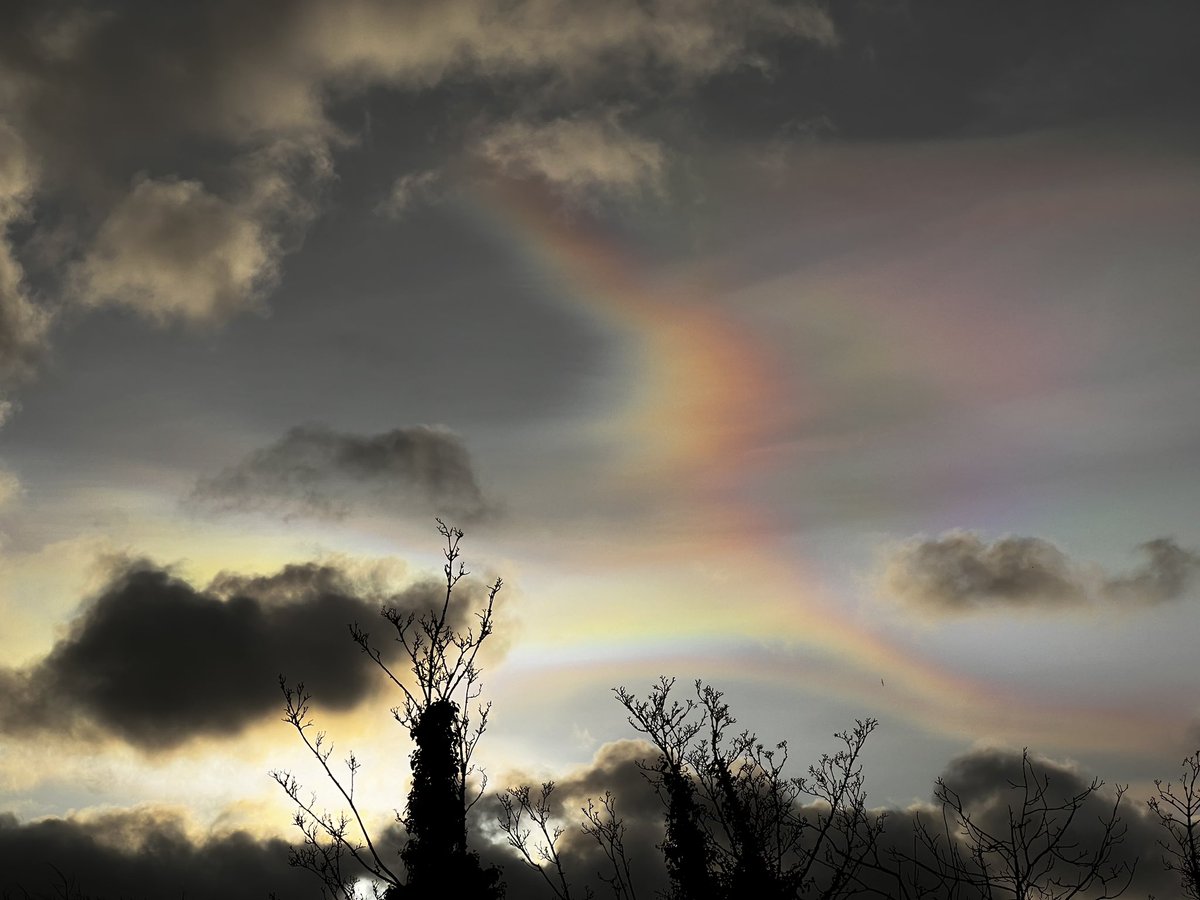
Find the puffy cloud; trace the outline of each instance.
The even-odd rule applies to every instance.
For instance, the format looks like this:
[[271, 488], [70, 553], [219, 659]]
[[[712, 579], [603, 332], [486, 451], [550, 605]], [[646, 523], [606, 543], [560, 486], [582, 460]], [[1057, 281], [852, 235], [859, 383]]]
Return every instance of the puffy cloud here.
[[338, 432], [324, 426], [310, 425], [293, 428], [282, 438], [214, 476], [199, 479], [190, 499], [193, 504], [222, 511], [277, 510], [285, 514], [337, 518], [357, 509], [385, 509], [393, 515], [398, 508], [418, 506], [422, 515], [431, 513], [462, 521], [476, 520], [491, 512], [474, 472], [468, 452], [458, 437], [446, 429], [423, 426], [398, 429], [374, 435], [358, 435]]
[[288, 844], [281, 839], [261, 840], [239, 831], [196, 839], [189, 835], [186, 821], [177, 814], [165, 810], [142, 808], [93, 815], [20, 823], [10, 814], [0, 812], [0, 856], [6, 863], [0, 874], [0, 894], [7, 896], [170, 897], [187, 895], [197, 900], [225, 898], [263, 898], [274, 892], [281, 896], [303, 896], [313, 892], [315, 880], [310, 873], [288, 866]]
[[595, 191], [630, 194], [659, 187], [665, 163], [665, 151], [658, 142], [631, 134], [623, 128], [615, 114], [589, 117], [576, 116], [537, 123], [514, 121], [497, 126], [480, 143], [478, 153], [506, 174], [518, 177], [538, 177], [570, 197], [579, 198]]
[[1086, 594], [1068, 558], [1054, 545], [1035, 537], [1009, 536], [988, 544], [971, 532], [952, 532], [934, 540], [914, 540], [897, 547], [888, 559], [883, 577], [886, 588], [902, 599], [915, 605], [948, 612], [959, 612], [992, 606], [1056, 605], [1081, 602]]
[[881, 579], [884, 590], [915, 607], [943, 613], [961, 613], [990, 608], [1051, 607], [1078, 604], [1102, 599], [1144, 604], [1172, 601], [1184, 597], [1200, 567], [1200, 556], [1179, 546], [1171, 538], [1158, 538], [1139, 546], [1147, 561], [1131, 574], [1106, 577], [1071, 560], [1055, 545], [1038, 537], [1006, 536], [989, 543], [974, 533], [955, 530], [936, 539], [914, 539], [894, 547], [886, 559]]
[[242, 182], [234, 200], [227, 200], [208, 191], [201, 182], [176, 178], [154, 179], [139, 175], [126, 195], [110, 210], [76, 272], [78, 297], [86, 305], [116, 304], [128, 306], [159, 322], [178, 318], [195, 323], [219, 323], [254, 304], [277, 283], [287, 233], [305, 225], [316, 212], [301, 183], [307, 182], [308, 194], [331, 173], [331, 164], [323, 148], [283, 142], [250, 155], [238, 163]]
[[[100, 728], [148, 751], [175, 746], [194, 736], [232, 734], [281, 708], [279, 675], [307, 682], [319, 704], [343, 710], [361, 701], [380, 683], [374, 664], [350, 639], [349, 624], [375, 622], [383, 605], [417, 613], [441, 605], [445, 586], [421, 581], [397, 594], [377, 594], [370, 585], [333, 566], [310, 563], [290, 566], [271, 576], [219, 575], [207, 589], [199, 590], [161, 568], [144, 561], [121, 563], [106, 586], [88, 604], [48, 654], [27, 669], [0, 671], [0, 723], [9, 734], [57, 730], [85, 734]], [[464, 621], [478, 592], [465, 582], [452, 612], [453, 622]]]
[[110, 212], [80, 270], [80, 294], [88, 305], [123, 304], [160, 321], [175, 317], [195, 322], [213, 322], [251, 304], [276, 281], [278, 258], [273, 239], [255, 220], [229, 203], [207, 192], [199, 182], [174, 179], [155, 180], [143, 178], [137, 181], [128, 195]]
[[1138, 548], [1146, 558], [1142, 566], [1127, 575], [1109, 579], [1104, 584], [1103, 591], [1108, 597], [1122, 602], [1159, 603], [1180, 599], [1191, 587], [1200, 568], [1200, 555], [1182, 548], [1170, 538], [1158, 538], [1141, 544]]

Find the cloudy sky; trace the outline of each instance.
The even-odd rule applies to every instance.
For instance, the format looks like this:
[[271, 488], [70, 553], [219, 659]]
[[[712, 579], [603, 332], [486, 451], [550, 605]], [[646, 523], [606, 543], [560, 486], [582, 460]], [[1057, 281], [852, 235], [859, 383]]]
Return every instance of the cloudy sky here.
[[881, 719], [866, 758], [870, 801], [895, 808], [928, 801], [936, 776], [1028, 747], [1077, 776], [1130, 784], [1138, 803], [1200, 743], [1194, 647], [1200, 632], [1200, 354], [1200, 57], [1194, 52], [1200, 8], [1190, 2], [857, 0], [508, 0], [166, 3], [9, 0], [0, 15], [0, 842], [28, 857], [70, 857], [106, 891], [174, 890], [167, 874], [137, 869], [126, 851], [154, 838], [178, 868], [243, 870], [286, 855], [290, 811], [267, 770], [306, 764], [281, 715], [278, 674], [306, 681], [329, 732], [361, 754], [384, 820], [402, 800], [407, 743], [386, 710], [396, 702], [343, 630], [389, 602], [420, 609], [440, 564], [435, 515], [462, 526], [469, 569], [506, 582], [485, 679], [494, 719], [479, 754], [495, 780], [551, 775], [589, 785], [634, 737], [609, 689], [645, 690], [660, 673], [722, 686], [743, 724], [811, 759], [858, 717]]

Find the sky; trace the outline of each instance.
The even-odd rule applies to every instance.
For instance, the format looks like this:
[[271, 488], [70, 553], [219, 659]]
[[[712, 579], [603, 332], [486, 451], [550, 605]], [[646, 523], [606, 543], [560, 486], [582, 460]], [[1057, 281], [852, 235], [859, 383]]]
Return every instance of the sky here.
[[69, 856], [97, 891], [175, 890], [169, 874], [145, 869], [137, 849], [157, 845], [181, 872], [245, 872], [286, 857], [291, 813], [269, 770], [307, 771], [303, 748], [282, 721], [278, 675], [307, 683], [323, 728], [364, 759], [364, 782], [385, 821], [403, 800], [408, 741], [386, 710], [397, 702], [344, 627], [377, 620], [382, 602], [420, 610], [440, 572], [436, 516], [465, 530], [464, 559], [479, 583], [504, 578], [483, 681], [494, 712], [479, 754], [495, 786], [526, 778], [589, 786], [639, 752], [612, 687], [646, 691], [660, 674], [721, 687], [742, 724], [812, 760], [859, 718], [879, 719], [864, 760], [871, 803], [898, 810], [929, 802], [935, 777], [1030, 749], [1067, 777], [1127, 784], [1135, 807], [1200, 744], [1194, 648], [1200, 633], [1200, 410], [1200, 115], [1199, 7], [1184, 0], [959, 0], [513, 0], [102, 2], [9, 0], [0, 11], [0, 842], [44, 879], [41, 859]]

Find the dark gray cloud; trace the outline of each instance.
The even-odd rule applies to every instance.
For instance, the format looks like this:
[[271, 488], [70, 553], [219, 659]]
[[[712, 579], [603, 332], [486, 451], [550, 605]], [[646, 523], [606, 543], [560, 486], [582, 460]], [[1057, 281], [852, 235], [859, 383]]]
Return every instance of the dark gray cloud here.
[[[348, 626], [356, 621], [369, 629], [384, 605], [419, 612], [440, 604], [444, 586], [420, 582], [400, 594], [380, 595], [339, 568], [311, 563], [290, 566], [271, 576], [220, 575], [206, 590], [199, 590], [151, 563], [143, 561], [123, 563], [104, 589], [91, 600], [46, 657], [26, 669], [0, 671], [0, 722], [7, 733], [90, 732], [98, 729], [147, 750], [167, 749], [200, 735], [230, 735], [282, 708], [278, 676], [306, 681], [319, 705], [345, 710], [367, 697], [381, 682], [376, 667], [351, 639]], [[464, 584], [456, 616], [474, 599], [473, 589]]]
[[198, 481], [189, 501], [199, 506], [220, 511], [273, 510], [289, 515], [339, 518], [354, 510], [381, 510], [393, 515], [404, 510], [419, 511], [422, 516], [432, 514], [464, 522], [478, 520], [493, 511], [476, 478], [468, 452], [459, 438], [447, 429], [424, 426], [397, 429], [374, 435], [353, 435], [317, 425], [294, 427], [280, 440], [253, 453], [234, 466]]
[[934, 540], [915, 540], [895, 548], [886, 564], [883, 583], [893, 594], [915, 605], [946, 611], [962, 611], [991, 606], [1055, 605], [1082, 602], [1085, 594], [1069, 559], [1051, 543], [1034, 537], [1004, 537], [989, 544], [971, 532], [953, 532]]
[[915, 539], [892, 548], [882, 570], [882, 588], [912, 606], [937, 612], [960, 613], [990, 608], [1061, 607], [1104, 599], [1130, 604], [1156, 604], [1180, 599], [1188, 592], [1200, 567], [1200, 557], [1168, 538], [1159, 538], [1138, 546], [1146, 561], [1129, 575], [1107, 576], [1075, 562], [1053, 544], [1038, 537], [1006, 536], [989, 543], [973, 532], [954, 531], [935, 539]]
[[[1093, 778], [1075, 766], [1030, 753], [1028, 774], [1023, 765], [1023, 752], [1012, 748], [976, 748], [951, 760], [941, 774], [942, 781], [959, 797], [972, 822], [1004, 841], [1012, 841], [1011, 810], [1019, 815], [1023, 803], [1029, 802], [1034, 810], [1043, 802], [1050, 807], [1085, 792], [1093, 785]], [[1174, 896], [1178, 886], [1159, 864], [1159, 828], [1149, 817], [1143, 798], [1127, 793], [1121, 801], [1117, 831], [1124, 836], [1114, 844], [1107, 865], [1134, 867], [1134, 879], [1129, 889], [1130, 896]], [[1116, 798], [1116, 785], [1100, 783], [1085, 799], [1064, 833], [1064, 846], [1073, 846], [1086, 852], [1097, 847], [1102, 836], [1101, 822], [1110, 818]], [[882, 859], [891, 858], [894, 851], [910, 856], [917, 849], [912, 837], [917, 816], [937, 834], [943, 828], [941, 807], [933, 802], [887, 812], [887, 825], [880, 848]], [[865, 878], [879, 887], [887, 886], [890, 876], [868, 871]], [[1060, 827], [1067, 821], [1065, 815], [1051, 813], [1047, 820], [1051, 827]], [[1070, 880], [1071, 867], [1059, 864], [1058, 876]], [[1038, 788], [1032, 778], [1045, 788], [1043, 799], [1034, 796]], [[1023, 787], [1028, 776], [1032, 791], [1027, 795]], [[917, 870], [908, 866], [905, 877], [910, 879]], [[1035, 828], [1041, 821], [1034, 812], [1032, 821]]]
[[[659, 753], [651, 744], [640, 740], [620, 740], [601, 746], [590, 763], [557, 776], [549, 804], [558, 824], [565, 830], [557, 846], [573, 892], [589, 887], [600, 897], [611, 890], [602, 879], [611, 874], [611, 866], [595, 839], [582, 831], [583, 812], [589, 800], [598, 806], [607, 791], [615, 798], [615, 812], [625, 826], [625, 843], [638, 895], [652, 896], [667, 887], [666, 871], [656, 845], [662, 841], [664, 833], [663, 806], [639, 764], [653, 764]], [[546, 888], [540, 875], [518, 860], [505, 843], [483, 847], [481, 854], [487, 861], [503, 867], [510, 897], [545, 896]], [[497, 789], [527, 784], [536, 798], [542, 782], [536, 777], [520, 772], [508, 772]], [[482, 835], [492, 835], [500, 842], [494, 819], [499, 807], [494, 803], [480, 815], [478, 827]]]
[[169, 812], [139, 809], [114, 811], [92, 818], [49, 819], [21, 824], [10, 814], [0, 812], [0, 859], [5, 860], [0, 875], [0, 896], [46, 898], [56, 897], [135, 898], [189, 897], [198, 900], [262, 900], [274, 891], [280, 898], [313, 896], [315, 881], [310, 874], [287, 866], [288, 844], [282, 840], [260, 840], [240, 831], [196, 841], [189, 837], [183, 821]]
[[1120, 602], [1163, 603], [1181, 598], [1191, 588], [1200, 569], [1200, 555], [1185, 549], [1169, 538], [1158, 538], [1139, 545], [1138, 550], [1146, 558], [1142, 565], [1129, 574], [1106, 580], [1102, 588], [1105, 595]]

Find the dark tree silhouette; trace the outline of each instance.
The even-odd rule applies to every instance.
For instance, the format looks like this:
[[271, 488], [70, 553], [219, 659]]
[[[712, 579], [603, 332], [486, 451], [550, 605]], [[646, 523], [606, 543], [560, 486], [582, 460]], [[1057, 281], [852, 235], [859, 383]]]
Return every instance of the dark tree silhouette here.
[[883, 819], [867, 812], [860, 754], [876, 724], [874, 720], [859, 721], [852, 731], [837, 734], [845, 748], [824, 756], [800, 778], [784, 774], [788, 759], [786, 742], [766, 748], [751, 731], [732, 732], [736, 722], [720, 691], [696, 681], [696, 698], [679, 701], [670, 697], [675, 681], [663, 677], [644, 700], [619, 687], [615, 696], [628, 712], [631, 725], [649, 739], [660, 752], [658, 761], [644, 770], [664, 802], [666, 833], [661, 847], [671, 883], [671, 897], [680, 900], [731, 900], [746, 897], [780, 900], [802, 897], [836, 900], [855, 893], [857, 872], [873, 850], [883, 829]]
[[613, 890], [614, 900], [638, 900], [630, 868], [630, 861], [625, 849], [625, 827], [623, 821], [616, 813], [616, 800], [612, 792], [606, 792], [599, 800], [589, 799], [583, 808], [584, 820], [581, 826], [582, 830], [596, 841], [610, 866], [611, 875], [600, 874], [600, 878]]
[[1114, 849], [1123, 841], [1126, 831], [1118, 811], [1126, 788], [1117, 785], [1111, 804], [1099, 793], [1105, 782], [1095, 779], [1084, 787], [1060, 793], [1053, 789], [1050, 774], [1036, 766], [1027, 749], [1021, 755], [1021, 773], [1007, 784], [1010, 798], [1003, 806], [982, 804], [976, 809], [942, 778], [937, 779], [934, 797], [941, 807], [941, 823], [937, 827], [918, 815], [914, 824], [914, 844], [912, 852], [895, 852], [895, 885], [884, 896], [946, 900], [1069, 900], [1077, 897], [1092, 900], [1108, 900], [1122, 895], [1133, 877], [1134, 863], [1113, 861]]
[[[557, 787], [553, 781], [543, 783], [536, 794], [528, 785], [511, 787], [497, 797], [500, 809], [497, 820], [500, 830], [523, 863], [538, 873], [556, 900], [573, 900], [575, 895], [560, 848], [561, 839], [568, 831], [562, 811], [551, 799]], [[595, 876], [612, 891], [614, 900], [638, 900], [625, 847], [625, 824], [616, 811], [616, 799], [609, 791], [598, 800], [591, 798], [580, 810], [583, 816], [580, 831], [594, 840], [607, 863], [608, 872], [598, 871]], [[584, 885], [582, 900], [594, 897], [592, 887]]]
[[1200, 900], [1200, 750], [1183, 760], [1182, 772], [1178, 789], [1170, 782], [1155, 781], [1157, 795], [1148, 801], [1149, 807], [1156, 815], [1168, 836], [1158, 842], [1164, 853], [1163, 862], [1167, 870], [1177, 874], [1184, 897], [1190, 900]]
[[670, 883], [669, 900], [716, 900], [720, 895], [716, 878], [709, 868], [709, 840], [702, 823], [701, 809], [696, 794], [696, 784], [688, 770], [688, 755], [703, 726], [695, 717], [696, 701], [690, 698], [680, 701], [670, 696], [675, 680], [662, 677], [643, 701], [622, 687], [614, 689], [614, 694], [627, 711], [630, 724], [653, 743], [660, 755], [657, 762], [643, 768], [665, 807], [665, 836], [660, 846]]
[[[509, 788], [497, 797], [500, 807], [500, 812], [497, 821], [501, 831], [526, 865], [538, 872], [556, 900], [573, 900], [572, 890], [559, 849], [560, 840], [567, 830], [556, 816], [551, 798], [557, 786], [552, 780], [542, 784], [536, 795], [527, 784]], [[584, 888], [584, 899], [592, 897], [590, 889]]]
[[270, 773], [297, 806], [294, 822], [303, 835], [303, 845], [293, 848], [289, 862], [312, 871], [321, 879], [326, 897], [356, 898], [356, 881], [365, 876], [375, 881], [374, 893], [392, 900], [422, 900], [449, 895], [466, 900], [492, 900], [505, 894], [498, 869], [483, 866], [468, 845], [467, 815], [486, 789], [486, 776], [471, 763], [475, 748], [486, 729], [490, 703], [478, 706], [473, 720], [470, 708], [482, 694], [477, 659], [481, 646], [492, 633], [494, 604], [503, 583], [498, 579], [488, 587], [473, 627], [455, 627], [455, 591], [468, 573], [459, 560], [462, 531], [438, 520], [438, 531], [445, 540], [444, 593], [440, 606], [419, 615], [384, 606], [381, 615], [393, 628], [408, 675], [397, 669], [356, 622], [350, 626], [352, 638], [402, 692], [404, 702], [391, 710], [395, 719], [407, 729], [415, 747], [411, 756], [412, 780], [404, 813], [396, 815], [409, 836], [400, 853], [404, 868], [390, 866], [365, 822], [353, 783], [360, 765], [352, 753], [346, 758], [346, 775], [339, 775], [329, 763], [334, 748], [323, 732], [312, 733], [311, 696], [302, 683], [291, 688], [281, 675], [280, 683], [285, 699], [285, 721], [292, 725], [341, 798], [343, 809], [336, 813], [317, 807], [315, 799], [306, 799], [295, 776], [283, 770]]

